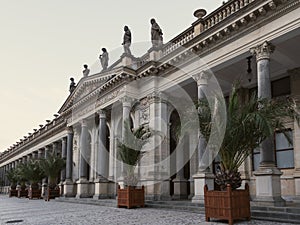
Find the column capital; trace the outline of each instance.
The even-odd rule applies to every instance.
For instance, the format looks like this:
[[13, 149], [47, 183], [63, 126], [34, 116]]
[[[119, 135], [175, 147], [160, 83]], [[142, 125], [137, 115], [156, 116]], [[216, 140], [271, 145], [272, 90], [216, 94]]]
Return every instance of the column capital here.
[[127, 96], [123, 96], [123, 98], [122, 96], [119, 100], [124, 104], [122, 105], [126, 107], [127, 106], [131, 107], [131, 105], [134, 100], [132, 97]]
[[72, 126], [68, 126], [66, 129], [68, 134], [73, 134], [73, 127]]
[[270, 55], [274, 52], [275, 48], [275, 46], [267, 41], [266, 41], [262, 44], [257, 46], [250, 49], [251, 54], [255, 56], [257, 61], [264, 59], [270, 59]]
[[82, 119], [80, 122], [82, 128], [83, 127], [85, 126], [85, 127], [88, 125], [88, 121], [86, 119]]
[[201, 72], [196, 74], [192, 76], [195, 81], [197, 82], [197, 86], [203, 85], [207, 85], [208, 83], [208, 81], [211, 77], [211, 73], [207, 70], [202, 70]]
[[96, 112], [98, 113], [100, 120], [102, 118], [106, 118], [106, 110], [105, 109], [101, 109]]

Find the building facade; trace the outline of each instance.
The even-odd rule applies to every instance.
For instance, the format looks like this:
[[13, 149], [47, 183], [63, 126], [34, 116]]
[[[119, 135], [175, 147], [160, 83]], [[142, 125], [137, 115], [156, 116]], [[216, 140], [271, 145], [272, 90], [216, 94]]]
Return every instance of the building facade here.
[[[215, 160], [209, 165], [209, 169], [204, 170], [201, 164], [201, 149], [197, 147], [197, 135], [185, 135], [181, 144], [177, 144], [174, 135], [174, 128], [178, 122], [186, 119], [185, 110], [193, 100], [201, 98], [201, 90], [208, 85], [211, 75], [217, 82], [215, 87], [213, 83], [211, 88], [218, 87], [226, 99], [235, 80], [240, 79], [245, 97], [256, 90], [261, 97], [275, 98], [288, 95], [298, 99], [300, 92], [300, 0], [230, 0], [208, 15], [202, 10], [197, 10], [194, 14], [197, 18], [195, 22], [183, 32], [161, 47], [153, 47], [139, 59], [125, 53], [106, 70], [82, 78], [66, 100], [55, 118], [12, 146], [0, 155], [0, 179], [2, 183], [1, 192], [7, 192], [10, 184], [4, 174], [26, 160], [44, 157], [48, 151], [58, 151], [66, 161], [66, 169], [62, 171], [60, 184], [62, 195], [68, 197], [114, 198], [116, 194], [116, 184], [123, 182], [122, 174], [123, 164], [118, 160], [117, 151], [118, 141], [124, 137], [124, 122], [129, 121], [133, 127], [144, 125], [163, 133], [163, 138], [159, 136], [153, 138], [145, 155], [141, 160], [135, 171], [140, 176], [140, 183], [146, 187], [146, 198], [155, 200], [164, 199], [189, 199], [194, 202], [203, 202], [203, 186], [207, 183], [211, 189], [214, 183], [213, 178]], [[294, 121], [286, 121], [294, 144], [289, 145], [281, 133], [275, 133], [275, 149], [265, 148], [253, 151], [253, 156], [248, 158], [241, 169], [244, 181], [249, 183], [252, 200], [261, 204], [284, 205], [284, 201], [296, 201], [300, 199], [300, 129]]]

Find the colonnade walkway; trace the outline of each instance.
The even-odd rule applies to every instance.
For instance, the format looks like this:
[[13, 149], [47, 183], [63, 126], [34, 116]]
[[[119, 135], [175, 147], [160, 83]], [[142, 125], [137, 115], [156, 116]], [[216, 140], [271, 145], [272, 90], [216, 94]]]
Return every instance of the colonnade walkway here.
[[[205, 222], [205, 217], [203, 212], [178, 211], [174, 209], [153, 208], [145, 207], [147, 208], [126, 209], [113, 207], [109, 207], [109, 204], [115, 205], [116, 204], [115, 200], [106, 200], [102, 202], [108, 205], [107, 206], [91, 204], [94, 202], [86, 199], [75, 202], [69, 201], [52, 200], [46, 203], [44, 200], [31, 200], [23, 198], [9, 198], [5, 195], [0, 195], [0, 224], [3, 225], [7, 224], [24, 225], [56, 225], [60, 224], [65, 225], [94, 225], [99, 224], [112, 225], [116, 224], [137, 225], [141, 224], [145, 225], [149, 224], [170, 224], [174, 225], [179, 224], [204, 224], [208, 225], [219, 224], [228, 224], [222, 221]], [[290, 223], [264, 221], [252, 219], [251, 221], [238, 221], [234, 224], [280, 225], [286, 225]], [[98, 204], [103, 200], [97, 200]], [[89, 203], [87, 204], [77, 204], [79, 203]]]

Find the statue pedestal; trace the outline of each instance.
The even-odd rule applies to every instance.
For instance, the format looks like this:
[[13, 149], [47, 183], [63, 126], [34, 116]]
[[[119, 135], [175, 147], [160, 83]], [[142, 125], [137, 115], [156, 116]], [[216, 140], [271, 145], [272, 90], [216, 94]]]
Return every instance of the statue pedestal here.
[[128, 67], [132, 67], [132, 66], [134, 62], [135, 57], [132, 55], [125, 53], [123, 53], [121, 57], [122, 63], [123, 66]]
[[148, 50], [150, 61], [158, 61], [162, 56], [162, 50], [161, 48], [153, 47]]

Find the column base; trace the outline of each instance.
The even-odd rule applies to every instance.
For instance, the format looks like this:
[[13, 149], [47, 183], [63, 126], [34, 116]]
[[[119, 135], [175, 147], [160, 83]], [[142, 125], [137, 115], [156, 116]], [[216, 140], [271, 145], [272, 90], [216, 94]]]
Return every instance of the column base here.
[[189, 200], [192, 200], [195, 194], [194, 189], [194, 180], [192, 177], [190, 180], [189, 178], [190, 188], [190, 193], [188, 197]]
[[89, 184], [90, 182], [85, 178], [81, 178], [76, 182], [77, 186], [77, 193], [75, 197], [76, 198], [87, 198], [91, 197], [89, 190]]
[[176, 178], [173, 180], [174, 186], [174, 196], [173, 194], [172, 199], [176, 200], [187, 199], [188, 195], [187, 197], [187, 182], [189, 182], [185, 179], [181, 178]]
[[93, 199], [105, 199], [109, 198], [108, 189], [109, 191], [109, 182], [108, 180], [100, 179], [96, 179], [95, 182], [95, 194], [93, 195]]
[[281, 184], [280, 177], [283, 173], [277, 168], [273, 166], [271, 167], [260, 167], [257, 172], [256, 170], [254, 174], [256, 178], [256, 195], [253, 200], [252, 204], [262, 206], [283, 206], [285, 205], [285, 201], [281, 196]]
[[294, 176], [295, 188], [295, 202], [300, 202], [300, 171], [298, 170], [296, 170], [293, 175]]
[[64, 191], [64, 187], [63, 182], [61, 182], [58, 184], [60, 192], [60, 196], [65, 196], [63, 195]]
[[209, 190], [213, 190], [214, 188], [214, 179], [215, 177], [213, 173], [207, 172], [199, 172], [193, 176], [194, 182], [194, 191], [195, 193], [193, 199], [192, 197], [192, 202], [195, 203], [200, 203], [204, 204], [204, 186], [207, 185]]
[[75, 197], [74, 188], [74, 182], [73, 184], [72, 180], [65, 180], [67, 181], [63, 182], [63, 197]]

